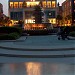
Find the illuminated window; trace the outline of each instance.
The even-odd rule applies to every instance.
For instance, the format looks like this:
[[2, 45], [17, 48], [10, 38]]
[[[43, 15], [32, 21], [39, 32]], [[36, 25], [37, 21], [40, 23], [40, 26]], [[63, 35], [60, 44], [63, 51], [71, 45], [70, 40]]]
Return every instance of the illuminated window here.
[[13, 2], [10, 2], [10, 8], [13, 8]]
[[32, 0], [34, 1], [36, 0]]
[[71, 0], [70, 2], [70, 7], [71, 5]]
[[27, 3], [27, 7], [32, 7], [39, 4], [39, 2], [25, 2]]
[[22, 8], [23, 4], [23, 2], [19, 2], [19, 8]]
[[50, 19], [49, 18], [49, 22], [53, 24], [56, 24], [56, 19], [54, 18]]
[[56, 2], [54, 1], [52, 1], [52, 6], [53, 8], [56, 7]]
[[46, 1], [43, 1], [43, 7], [46, 7]]
[[32, 1], [36, 1], [34, 0], [29, 0]]
[[18, 2], [14, 2], [14, 8], [18, 8]]
[[47, 7], [50, 8], [51, 6], [51, 1], [47, 1]]

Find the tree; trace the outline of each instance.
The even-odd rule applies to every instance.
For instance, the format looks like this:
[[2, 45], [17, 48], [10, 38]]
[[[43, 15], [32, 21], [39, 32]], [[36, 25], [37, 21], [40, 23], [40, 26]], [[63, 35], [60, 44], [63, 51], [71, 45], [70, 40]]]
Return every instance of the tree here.
[[23, 6], [24, 8], [27, 7], [27, 4], [25, 0], [23, 3]]
[[11, 22], [10, 18], [6, 16], [2, 17], [0, 19], [0, 26], [9, 26], [9, 25]]
[[71, 24], [72, 20], [72, 15], [67, 15], [65, 18], [65, 19], [68, 23], [69, 20]]
[[5, 26], [9, 26], [10, 23], [12, 23], [9, 17], [6, 16], [4, 20], [4, 23], [7, 25]]
[[3, 17], [0, 17], [0, 27], [2, 25], [3, 21]]
[[35, 18], [35, 23], [42, 23], [43, 22], [42, 19], [44, 18], [42, 18], [44, 15], [43, 11], [42, 13], [42, 8], [38, 5], [37, 4], [34, 8], [33, 15], [35, 17], [34, 20]]
[[19, 27], [23, 28], [22, 27], [24, 22], [21, 20], [18, 21]]
[[56, 20], [57, 18], [58, 24], [59, 26], [60, 22], [61, 20], [62, 22], [63, 17], [61, 15], [57, 15]]
[[72, 15], [67, 15], [68, 20], [71, 20], [72, 19]]
[[39, 4], [42, 8], [43, 6], [42, 1], [41, 0]]

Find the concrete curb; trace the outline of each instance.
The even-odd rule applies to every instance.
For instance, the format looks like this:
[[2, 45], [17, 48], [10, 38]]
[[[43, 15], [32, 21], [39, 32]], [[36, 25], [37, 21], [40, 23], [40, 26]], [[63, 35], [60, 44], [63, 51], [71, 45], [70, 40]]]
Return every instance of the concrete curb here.
[[0, 56], [8, 57], [12, 57], [25, 58], [66, 58], [71, 57], [75, 57], [75, 54], [67, 54], [63, 55], [65, 54], [61, 55], [22, 55], [10, 54], [1, 54], [0, 52]]
[[61, 47], [57, 48], [59, 47], [55, 48], [42, 48], [44, 47], [40, 48], [22, 48], [18, 47], [20, 48], [14, 47], [15, 48], [11, 47], [0, 46], [1, 49], [7, 49], [5, 50], [9, 49], [7, 50], [13, 50], [18, 51], [16, 50], [21, 51], [62, 51], [71, 50], [75, 50], [75, 47], [65, 47], [63, 48], [64, 47], [59, 48]]
[[20, 39], [22, 38], [15, 40], [0, 40], [0, 42], [19, 42], [24, 41], [28, 38], [27, 37], [26, 35], [25, 39]]
[[27, 38], [23, 40], [0, 40], [0, 42], [22, 42], [26, 40]]

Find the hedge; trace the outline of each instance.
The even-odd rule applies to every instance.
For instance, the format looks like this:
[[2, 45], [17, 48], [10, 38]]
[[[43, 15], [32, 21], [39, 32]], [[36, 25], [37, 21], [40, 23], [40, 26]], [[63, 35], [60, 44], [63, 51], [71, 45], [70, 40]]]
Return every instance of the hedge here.
[[5, 34], [0, 35], [0, 40], [14, 40], [19, 38], [21, 36], [19, 34], [14, 32], [15, 33]]
[[57, 29], [50, 29], [48, 30], [24, 30], [23, 33], [26, 33], [30, 35], [48, 35], [53, 33], [57, 33]]
[[69, 33], [69, 35], [75, 37], [75, 31], [73, 31]]
[[22, 33], [22, 29], [21, 28], [13, 27], [0, 27], [0, 34], [3, 34], [1, 33], [6, 34], [6, 33], [9, 34], [15, 32], [16, 32], [21, 35]]

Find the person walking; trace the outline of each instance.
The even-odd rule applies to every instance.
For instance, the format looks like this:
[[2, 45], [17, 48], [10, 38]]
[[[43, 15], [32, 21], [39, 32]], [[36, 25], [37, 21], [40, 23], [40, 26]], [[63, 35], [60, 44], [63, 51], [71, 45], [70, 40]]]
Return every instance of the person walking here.
[[67, 35], [68, 37], [68, 29], [67, 28], [63, 29], [63, 27], [60, 27], [58, 30], [57, 36], [58, 34], [58, 40], [63, 39], [61, 40], [65, 40], [66, 37], [68, 39]]
[[70, 30], [69, 26], [66, 26], [64, 29], [65, 38], [67, 38], [69, 40], [68, 36], [70, 32]]

